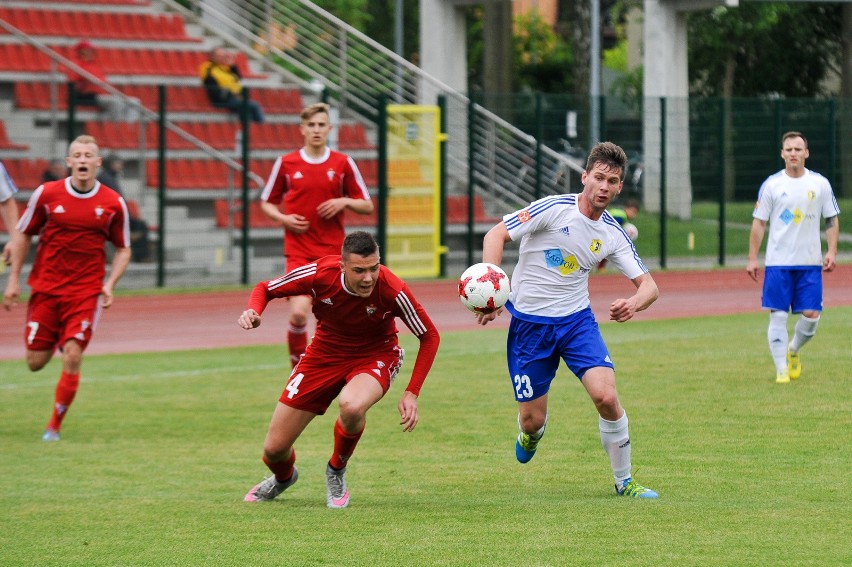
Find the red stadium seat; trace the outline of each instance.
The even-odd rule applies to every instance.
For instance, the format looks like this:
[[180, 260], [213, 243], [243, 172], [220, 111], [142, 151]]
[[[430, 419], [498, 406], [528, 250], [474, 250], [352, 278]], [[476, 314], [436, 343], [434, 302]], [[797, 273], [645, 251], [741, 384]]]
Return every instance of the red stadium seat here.
[[4, 122], [0, 120], [0, 149], [7, 150], [29, 150], [29, 145], [24, 144], [14, 143], [10, 141], [7, 134], [6, 127]]

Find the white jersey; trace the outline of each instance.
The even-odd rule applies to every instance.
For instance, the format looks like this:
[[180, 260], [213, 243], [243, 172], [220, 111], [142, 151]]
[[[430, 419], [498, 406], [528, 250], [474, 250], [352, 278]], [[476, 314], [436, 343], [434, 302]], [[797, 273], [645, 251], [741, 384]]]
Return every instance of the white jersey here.
[[9, 175], [4, 165], [0, 161], [0, 203], [4, 202], [11, 198], [18, 190], [15, 184]]
[[761, 186], [753, 215], [757, 219], [769, 222], [769, 234], [765, 257], [765, 266], [810, 266], [822, 264], [820, 232], [821, 217], [829, 218], [838, 215], [840, 211], [829, 181], [818, 173], [805, 169], [804, 175], [796, 178], [790, 177], [782, 170], [768, 177]]
[[542, 317], [561, 317], [572, 314], [589, 306], [588, 279], [601, 260], [607, 257], [626, 276], [632, 280], [648, 271], [639, 257], [631, 240], [619, 223], [606, 211], [596, 222], [579, 212], [577, 202], [578, 194], [545, 197], [516, 212], [505, 215], [503, 219], [512, 240], [521, 239], [518, 263], [512, 274], [510, 299], [514, 314]]

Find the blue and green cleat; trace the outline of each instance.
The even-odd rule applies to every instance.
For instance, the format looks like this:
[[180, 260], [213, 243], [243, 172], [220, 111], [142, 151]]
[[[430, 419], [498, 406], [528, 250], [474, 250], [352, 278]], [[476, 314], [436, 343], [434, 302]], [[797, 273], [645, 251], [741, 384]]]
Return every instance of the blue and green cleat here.
[[635, 482], [632, 478], [629, 478], [623, 482], [621, 489], [616, 485], [616, 491], [619, 496], [627, 496], [635, 498], [652, 499], [660, 498], [658, 493]]
[[535, 438], [529, 434], [521, 431], [516, 441], [516, 458], [521, 463], [527, 463], [532, 459], [535, 453], [541, 437]]

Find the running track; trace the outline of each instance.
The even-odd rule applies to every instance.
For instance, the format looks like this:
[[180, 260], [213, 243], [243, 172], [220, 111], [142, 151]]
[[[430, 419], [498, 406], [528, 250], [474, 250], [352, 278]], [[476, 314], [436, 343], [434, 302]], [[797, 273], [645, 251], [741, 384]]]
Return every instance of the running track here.
[[[228, 347], [246, 345], [282, 344], [287, 320], [287, 302], [280, 300], [273, 301], [265, 312], [261, 327], [247, 332], [239, 328], [235, 321], [246, 305], [250, 291], [207, 292], [209, 293], [117, 297], [112, 307], [105, 311], [86, 353], [97, 354], [173, 351], [187, 349]], [[761, 284], [753, 282], [742, 268], [704, 272], [692, 271], [657, 272], [653, 274], [662, 295], [648, 310], [638, 314], [635, 320], [681, 318], [705, 315], [712, 316], [760, 311]], [[457, 299], [456, 283], [452, 281], [410, 282], [414, 295], [422, 302], [440, 331], [454, 331], [477, 328], [474, 316], [465, 310]], [[608, 322], [608, 306], [613, 299], [630, 295], [633, 285], [620, 274], [594, 274], [590, 283], [592, 307], [600, 322]], [[19, 359], [24, 355], [23, 335], [26, 307], [18, 304], [12, 311], [0, 313], [0, 360]], [[824, 275], [824, 308], [852, 305], [852, 264], [845, 264]], [[489, 326], [506, 327], [510, 318], [505, 314]], [[402, 332], [409, 331], [400, 323]]]

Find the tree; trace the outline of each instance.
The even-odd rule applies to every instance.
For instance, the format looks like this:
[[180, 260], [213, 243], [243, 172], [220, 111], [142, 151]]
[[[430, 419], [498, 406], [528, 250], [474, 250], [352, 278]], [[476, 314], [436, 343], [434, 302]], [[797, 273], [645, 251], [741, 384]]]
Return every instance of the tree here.
[[824, 90], [824, 79], [835, 69], [839, 69], [841, 4], [741, 3], [738, 8], [720, 7], [712, 10], [695, 12], [689, 15], [689, 73], [691, 94], [700, 96], [749, 97], [772, 95], [791, 97], [811, 97], [828, 94]]

